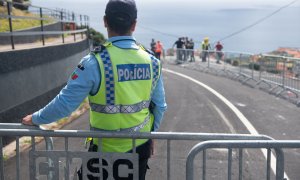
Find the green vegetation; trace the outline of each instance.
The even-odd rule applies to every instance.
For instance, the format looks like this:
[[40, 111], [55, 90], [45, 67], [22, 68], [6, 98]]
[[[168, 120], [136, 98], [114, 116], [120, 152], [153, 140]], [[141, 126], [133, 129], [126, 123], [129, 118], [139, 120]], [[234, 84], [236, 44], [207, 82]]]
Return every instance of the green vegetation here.
[[[26, 19], [12, 19], [13, 30], [19, 30], [34, 27], [40, 26], [40, 20]], [[17, 16], [37, 17], [39, 17], [39, 15], [33, 14], [27, 11], [25, 11], [19, 10], [15, 8], [12, 8], [12, 15]], [[0, 21], [1, 26], [0, 27], [0, 32], [5, 32], [9, 31], [9, 24], [8, 19], [1, 18]], [[0, 14], [7, 14], [7, 9], [6, 7], [0, 6]], [[50, 19], [48, 20], [43, 21], [45, 26], [45, 24], [49, 24], [55, 22], [55, 20], [48, 17], [44, 17]]]
[[257, 71], [261, 70], [260, 69], [260, 65], [256, 63], [250, 63], [249, 65], [249, 69], [253, 69]]
[[89, 31], [89, 37], [93, 42], [93, 46], [99, 46], [105, 42], [106, 40], [103, 34], [99, 32], [92, 28], [90, 28]]
[[6, 161], [9, 159], [7, 155], [5, 154], [3, 154], [3, 160]]

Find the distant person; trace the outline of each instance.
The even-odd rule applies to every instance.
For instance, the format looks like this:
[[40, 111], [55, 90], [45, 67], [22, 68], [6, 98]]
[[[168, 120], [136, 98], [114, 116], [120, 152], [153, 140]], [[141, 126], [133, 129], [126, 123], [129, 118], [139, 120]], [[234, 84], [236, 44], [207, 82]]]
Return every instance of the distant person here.
[[150, 44], [150, 47], [152, 52], [155, 53], [156, 45], [156, 43], [154, 39], [153, 38]]
[[188, 43], [188, 47], [187, 48], [189, 52], [190, 60], [190, 62], [195, 62], [194, 53], [194, 44], [193, 39], [190, 39]]
[[202, 47], [202, 54], [201, 52], [202, 58], [202, 62], [206, 62], [209, 54], [209, 51], [211, 48], [210, 44], [209, 39], [208, 37], [205, 37], [202, 43], [201, 49]]
[[182, 38], [179, 38], [173, 45], [173, 49], [176, 44], [176, 51], [177, 61], [182, 61], [184, 48], [184, 42]]
[[155, 47], [156, 47], [155, 52], [155, 57], [160, 60], [161, 59], [161, 55], [163, 52], [163, 46], [161, 42], [159, 41], [157, 41]]
[[[133, 35], [137, 21], [137, 10], [135, 0], [109, 0], [106, 6], [105, 14], [103, 18], [104, 24], [107, 30], [108, 39], [105, 43], [88, 55], [84, 57], [69, 79], [67, 84], [53, 100], [43, 108], [36, 112], [23, 118], [22, 123], [26, 125], [38, 125], [51, 123], [68, 115], [77, 108], [87, 96], [91, 106], [90, 111], [90, 115], [86, 122], [90, 124], [91, 130], [102, 132], [110, 132], [114, 133], [121, 132], [129, 134], [137, 132], [149, 132], [158, 130], [166, 107], [165, 94], [161, 72], [161, 65], [160, 61], [147, 52], [144, 48], [137, 44]], [[100, 142], [98, 138], [93, 138], [90, 142], [90, 147], [89, 151], [95, 152], [100, 151], [99, 146], [102, 152], [128, 153], [132, 152], [133, 143], [132, 139], [113, 138], [102, 138]], [[136, 139], [135, 143], [139, 166], [139, 180], [144, 180], [148, 166], [147, 164], [154, 146], [151, 139]], [[78, 172], [79, 179], [101, 179], [93, 176], [100, 176], [99, 159], [91, 159], [85, 168], [94, 174], [88, 173], [88, 177], [82, 177], [81, 171]], [[111, 169], [114, 173], [118, 171], [119, 166], [115, 166]], [[126, 163], [126, 159], [119, 158], [119, 162]], [[103, 173], [102, 179], [107, 179], [107, 174]], [[124, 177], [123, 179], [131, 179]], [[117, 177], [114, 179], [121, 179]]]
[[184, 52], [184, 59], [183, 57], [184, 61], [187, 61], [189, 54], [188, 48], [189, 44], [189, 40], [188, 37], [184, 37], [182, 38], [184, 42], [184, 48], [183, 46]]
[[221, 60], [223, 55], [222, 48], [223, 50], [223, 45], [218, 41], [215, 47], [216, 53], [217, 63], [220, 64], [220, 60]]

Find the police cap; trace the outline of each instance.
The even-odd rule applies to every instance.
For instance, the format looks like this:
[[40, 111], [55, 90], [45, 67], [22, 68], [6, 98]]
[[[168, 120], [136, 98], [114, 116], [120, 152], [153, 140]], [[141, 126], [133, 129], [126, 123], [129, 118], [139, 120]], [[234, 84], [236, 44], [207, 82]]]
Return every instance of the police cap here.
[[132, 23], [137, 17], [137, 10], [136, 5], [134, 0], [109, 0], [109, 1], [106, 6], [105, 14], [108, 19], [113, 22], [123, 24], [123, 23], [127, 24], [128, 23]]

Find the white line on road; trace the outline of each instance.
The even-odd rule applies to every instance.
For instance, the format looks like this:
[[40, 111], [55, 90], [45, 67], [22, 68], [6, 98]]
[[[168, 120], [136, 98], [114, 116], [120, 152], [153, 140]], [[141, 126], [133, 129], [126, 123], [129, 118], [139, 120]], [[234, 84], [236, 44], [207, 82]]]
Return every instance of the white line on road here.
[[[228, 100], [222, 95], [207, 85], [195, 79], [183, 74], [167, 69], [163, 68], [162, 70], [166, 72], [174, 74], [189, 80], [203, 87], [209, 91], [217, 97], [227, 105], [236, 115], [248, 130], [250, 133], [251, 134], [255, 135], [259, 135], [258, 131], [257, 131], [247, 118]], [[271, 168], [275, 175], [276, 169], [276, 159], [274, 155], [272, 153], [271, 156]], [[267, 159], [267, 152], [266, 150], [262, 150], [263, 153], [266, 159]], [[289, 179], [286, 173], [284, 173], [285, 178], [288, 180], [290, 180]]]

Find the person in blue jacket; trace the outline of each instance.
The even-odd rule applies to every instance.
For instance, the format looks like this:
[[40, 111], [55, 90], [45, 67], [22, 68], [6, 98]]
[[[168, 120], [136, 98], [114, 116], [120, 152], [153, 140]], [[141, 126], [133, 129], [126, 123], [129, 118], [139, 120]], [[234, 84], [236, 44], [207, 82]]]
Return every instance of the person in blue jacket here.
[[[22, 123], [26, 125], [38, 125], [51, 123], [69, 115], [81, 104], [86, 97], [90, 97], [95, 95], [106, 87], [101, 87], [106, 80], [101, 74], [103, 73], [99, 67], [99, 62], [95, 56], [96, 50], [95, 53], [91, 53], [83, 58], [70, 77], [67, 84], [53, 100], [43, 108], [38, 111], [23, 118]], [[107, 5], [104, 18], [104, 22], [108, 33], [108, 39], [106, 43], [129, 52], [141, 50], [141, 46], [137, 44], [136, 40], [132, 35], [135, 29], [137, 16], [137, 10], [134, 0], [110, 0]], [[160, 73], [151, 92], [150, 101], [149, 106], [151, 104], [150, 110], [154, 118], [152, 131], [157, 131], [163, 118], [164, 112], [166, 110], [167, 106], [165, 99], [165, 95], [162, 74]], [[152, 144], [150, 140], [139, 146], [137, 152], [141, 161], [139, 163], [139, 179], [145, 179], [148, 159], [150, 157]], [[149, 53], [149, 55], [154, 62], [159, 61]], [[130, 79], [125, 81], [134, 80], [143, 80], [141, 79]], [[140, 66], [144, 68], [149, 66]], [[137, 77], [143, 78], [141, 75]], [[124, 69], [130, 71], [130, 69]]]

